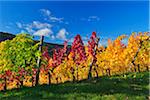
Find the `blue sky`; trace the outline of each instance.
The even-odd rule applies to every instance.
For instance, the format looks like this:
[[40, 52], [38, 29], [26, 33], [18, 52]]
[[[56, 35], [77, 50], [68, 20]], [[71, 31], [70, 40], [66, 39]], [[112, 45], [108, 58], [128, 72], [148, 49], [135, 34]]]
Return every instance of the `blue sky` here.
[[[31, 34], [35, 34], [37, 35], [45, 32], [46, 37], [45, 40], [46, 42], [59, 43], [63, 43], [64, 40], [68, 39], [73, 42], [73, 37], [77, 34], [81, 35], [85, 43], [87, 39], [88, 38], [89, 38], [92, 32], [95, 31], [97, 32], [101, 39], [101, 44], [105, 45], [107, 41], [108, 38], [114, 39], [118, 36], [122, 34], [130, 35], [132, 31], [133, 32], [141, 32], [149, 31], [149, 2], [147, 1], [92, 1], [55, 1], [57, 2], [51, 1], [20, 1], [22, 2], [16, 1], [0, 1], [0, 24], [0, 31], [14, 33], [12, 34], [17, 34], [21, 32], [27, 32]], [[38, 36], [36, 36], [35, 39], [38, 39]]]

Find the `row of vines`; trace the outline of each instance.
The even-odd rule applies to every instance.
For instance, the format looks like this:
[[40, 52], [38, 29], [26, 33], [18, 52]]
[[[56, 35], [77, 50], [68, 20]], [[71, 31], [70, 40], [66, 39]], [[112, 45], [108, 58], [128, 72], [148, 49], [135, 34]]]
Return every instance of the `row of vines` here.
[[[123, 74], [131, 72], [135, 72], [148, 71], [150, 62], [149, 63], [150, 54], [149, 56], [150, 48], [150, 41], [149, 32], [139, 33], [133, 33], [129, 36], [127, 45], [123, 44], [122, 40], [128, 37], [124, 35], [120, 36], [114, 40], [108, 39], [108, 43], [107, 47], [99, 46], [99, 42], [100, 38], [96, 36], [96, 32], [93, 32], [88, 42], [85, 46], [80, 35], [75, 36], [74, 40], [70, 48], [66, 45], [69, 43], [65, 40], [63, 48], [54, 48], [51, 56], [48, 50], [48, 47], [42, 47], [42, 53], [38, 50], [40, 43], [35, 43], [30, 35], [26, 34], [18, 34], [14, 39], [10, 40], [6, 40], [0, 43], [0, 89], [5, 90], [13, 88], [18, 88], [24, 86], [35, 86], [41, 84], [56, 84], [65, 82], [69, 81], [74, 82], [79, 81], [85, 79], [90, 79], [94, 77], [106, 76], [107, 75], [109, 76], [119, 74]], [[37, 66], [37, 61], [39, 57], [41, 60], [40, 66]]]

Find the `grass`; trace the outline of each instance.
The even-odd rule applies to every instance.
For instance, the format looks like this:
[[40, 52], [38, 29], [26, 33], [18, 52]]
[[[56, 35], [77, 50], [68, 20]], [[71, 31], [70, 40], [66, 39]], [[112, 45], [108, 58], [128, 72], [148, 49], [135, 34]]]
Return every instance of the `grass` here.
[[43, 85], [35, 87], [25, 87], [18, 89], [8, 90], [4, 92], [0, 92], [0, 100], [39, 100], [43, 99], [50, 100], [148, 100], [149, 96], [149, 72], [143, 72], [139, 73], [133, 73], [126, 75], [118, 75], [110, 77], [100, 77], [97, 79], [88, 80], [84, 80], [79, 82], [74, 83], [68, 82], [61, 84], [53, 84], [49, 86], [47, 85]]

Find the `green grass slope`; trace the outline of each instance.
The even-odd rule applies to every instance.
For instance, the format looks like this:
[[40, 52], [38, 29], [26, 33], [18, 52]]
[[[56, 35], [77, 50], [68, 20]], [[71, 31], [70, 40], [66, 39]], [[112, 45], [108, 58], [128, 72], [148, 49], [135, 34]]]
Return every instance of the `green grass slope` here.
[[87, 80], [82, 81], [74, 83], [69, 82], [55, 85], [55, 84], [49, 86], [47, 85], [43, 85], [35, 87], [24, 87], [20, 89], [17, 89], [9, 90], [5, 92], [0, 92], [0, 100], [44, 100], [42, 99], [49, 100], [148, 100], [149, 94], [149, 72], [143, 72], [139, 73], [133, 73], [126, 75], [121, 75], [109, 77], [101, 77], [97, 79]]

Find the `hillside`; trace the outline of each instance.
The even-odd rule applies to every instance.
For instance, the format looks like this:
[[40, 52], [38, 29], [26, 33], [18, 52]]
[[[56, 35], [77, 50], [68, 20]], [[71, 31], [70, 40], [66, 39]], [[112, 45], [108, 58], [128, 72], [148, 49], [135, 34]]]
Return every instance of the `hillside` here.
[[[8, 39], [9, 40], [13, 39], [13, 38], [16, 36], [10, 33], [4, 32], [0, 32], [0, 42], [4, 41]], [[49, 50], [57, 46], [58, 47], [63, 47], [63, 45], [61, 44], [57, 44], [44, 42], [44, 46], [48, 46]], [[35, 41], [36, 44], [38, 41]]]
[[4, 32], [0, 32], [0, 42], [4, 41], [8, 39], [10, 40], [14, 38], [15, 36], [15, 35], [8, 33]]

